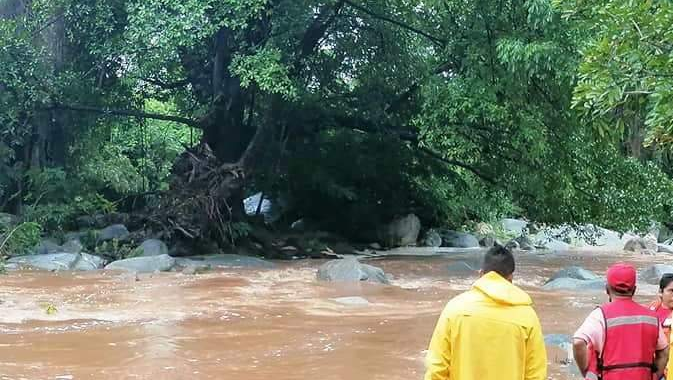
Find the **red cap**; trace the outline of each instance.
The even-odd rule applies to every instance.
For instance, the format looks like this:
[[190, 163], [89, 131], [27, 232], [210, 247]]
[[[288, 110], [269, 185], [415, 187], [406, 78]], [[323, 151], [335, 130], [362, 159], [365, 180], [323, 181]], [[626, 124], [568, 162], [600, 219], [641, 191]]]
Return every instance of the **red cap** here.
[[607, 284], [614, 289], [622, 291], [628, 291], [634, 289], [636, 284], [636, 271], [633, 266], [625, 263], [617, 263], [608, 268], [606, 276], [607, 276]]

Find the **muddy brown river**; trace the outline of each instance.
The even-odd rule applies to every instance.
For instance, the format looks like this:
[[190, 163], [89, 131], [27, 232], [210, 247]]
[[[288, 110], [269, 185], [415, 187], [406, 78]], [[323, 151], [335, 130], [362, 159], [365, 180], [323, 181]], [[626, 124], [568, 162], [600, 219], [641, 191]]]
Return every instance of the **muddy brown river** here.
[[[394, 277], [391, 286], [362, 283], [349, 285], [321, 283], [314, 278], [321, 261], [279, 262], [276, 269], [227, 269], [196, 275], [167, 273], [139, 276], [110, 272], [60, 273], [38, 272], [14, 272], [0, 276], [0, 379], [206, 379], [281, 380], [313, 379], [326, 380], [402, 380], [421, 379], [424, 373], [423, 359], [429, 338], [439, 313], [448, 299], [469, 287], [475, 277], [449, 275], [447, 266], [466, 257], [454, 255], [445, 257], [377, 259], [369, 262], [382, 268]], [[626, 256], [622, 254], [576, 252], [565, 254], [530, 254], [517, 256], [516, 282], [533, 297], [545, 334], [571, 334], [592, 308], [605, 300], [601, 293], [573, 293], [544, 291], [539, 288], [554, 271], [570, 265], [579, 265], [602, 274], [608, 265], [619, 260], [630, 261], [640, 269], [656, 262], [666, 262], [666, 256]], [[573, 367], [563, 364], [568, 353], [557, 346], [548, 346], [550, 379], [575, 379]], [[370, 305], [345, 305], [335, 302], [334, 297], [364, 297]], [[640, 301], [650, 300], [656, 292], [655, 286], [639, 286]]]

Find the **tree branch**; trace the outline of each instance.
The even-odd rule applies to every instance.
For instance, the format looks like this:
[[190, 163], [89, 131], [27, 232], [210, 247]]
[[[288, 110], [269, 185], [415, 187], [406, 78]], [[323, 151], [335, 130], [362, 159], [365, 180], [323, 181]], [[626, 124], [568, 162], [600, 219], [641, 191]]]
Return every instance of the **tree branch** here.
[[145, 119], [161, 120], [175, 122], [201, 129], [203, 125], [197, 120], [177, 116], [149, 113], [133, 110], [126, 110], [106, 108], [85, 106], [57, 104], [50, 109], [65, 110], [78, 112], [93, 113], [108, 116], [122, 116], [135, 117]]
[[432, 35], [419, 29], [396, 20], [386, 16], [380, 15], [364, 7], [349, 0], [344, 0], [344, 2], [353, 8], [367, 14], [372, 17], [398, 26], [402, 28], [422, 36], [426, 38], [435, 44], [439, 46], [443, 46], [446, 44], [446, 40], [440, 38]]

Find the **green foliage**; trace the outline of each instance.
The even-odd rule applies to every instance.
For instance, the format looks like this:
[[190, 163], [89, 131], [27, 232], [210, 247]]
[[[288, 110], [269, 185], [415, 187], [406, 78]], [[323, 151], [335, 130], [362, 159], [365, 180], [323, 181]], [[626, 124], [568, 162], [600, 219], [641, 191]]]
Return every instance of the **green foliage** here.
[[26, 203], [24, 214], [24, 219], [38, 223], [48, 230], [53, 231], [61, 231], [74, 226], [75, 218], [81, 215], [92, 215], [98, 213], [109, 213], [116, 210], [116, 205], [97, 193], [91, 192], [85, 182], [75, 179], [60, 169], [45, 169], [43, 170], [32, 170], [27, 173], [26, 178], [27, 188], [24, 199]]
[[559, 2], [565, 12], [564, 16], [573, 21], [575, 27], [585, 32], [582, 47], [583, 59], [579, 67], [578, 83], [574, 95], [573, 107], [585, 114], [588, 119], [596, 120], [597, 131], [603, 136], [623, 134], [624, 130], [642, 123], [647, 127], [649, 143], [667, 145], [673, 141], [673, 108], [670, 103], [673, 98], [673, 69], [671, 63], [672, 46], [667, 43], [673, 35], [670, 25], [673, 18], [673, 3], [657, 1], [606, 1], [596, 2], [568, 0]]
[[42, 230], [42, 226], [37, 223], [31, 222], [25, 222], [13, 227], [9, 226], [4, 228], [0, 227], [0, 258], [7, 256], [14, 256], [27, 254], [39, 243]]
[[233, 244], [241, 239], [248, 237], [253, 230], [253, 226], [246, 222], [231, 222], [227, 224], [228, 230], [228, 234]]
[[243, 56], [237, 56], [232, 62], [230, 70], [241, 79], [241, 86], [248, 88], [253, 82], [263, 91], [273, 94], [280, 94], [286, 99], [296, 99], [297, 95], [297, 91], [288, 76], [288, 68], [281, 61], [282, 56], [280, 50], [272, 48], [262, 48], [253, 55]]
[[[457, 228], [476, 220], [497, 220], [504, 215], [521, 214], [543, 222], [592, 222], [615, 228], [642, 227], [650, 220], [671, 219], [671, 182], [657, 167], [671, 167], [665, 145], [673, 141], [671, 63], [671, 5], [662, 2], [547, 0], [358, 1], [168, 0], [53, 1], [36, 0], [26, 15], [0, 23], [0, 206], [24, 208], [24, 218], [52, 230], [71, 228], [77, 215], [111, 212], [137, 193], [168, 190], [171, 166], [186, 147], [203, 140], [220, 156], [216, 145], [225, 146], [227, 155], [247, 152], [247, 142], [256, 135], [261, 144], [245, 162], [245, 186], [257, 186], [269, 194], [288, 193], [296, 216], [324, 221], [325, 227], [359, 237], [402, 213], [415, 212], [426, 226], [441, 225]], [[639, 148], [642, 127], [646, 127], [652, 152], [632, 160], [622, 145]], [[203, 128], [203, 134], [180, 124], [141, 115], [178, 115]], [[248, 224], [233, 219], [227, 233], [235, 241], [251, 233]], [[67, 151], [64, 161], [49, 162], [55, 144]], [[66, 37], [59, 44], [52, 41], [60, 24]], [[55, 62], [61, 45], [65, 62]]]

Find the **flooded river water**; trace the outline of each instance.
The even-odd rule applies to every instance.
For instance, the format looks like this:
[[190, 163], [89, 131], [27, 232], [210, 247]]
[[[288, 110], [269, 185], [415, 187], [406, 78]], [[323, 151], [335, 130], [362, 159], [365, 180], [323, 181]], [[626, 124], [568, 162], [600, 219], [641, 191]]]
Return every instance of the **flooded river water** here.
[[[422, 378], [424, 353], [438, 315], [448, 299], [469, 287], [476, 277], [450, 275], [446, 266], [467, 256], [455, 255], [446, 257], [377, 259], [369, 262], [382, 268], [394, 278], [390, 286], [363, 283], [350, 285], [322, 283], [315, 280], [316, 269], [323, 261], [279, 262], [275, 269], [227, 269], [196, 275], [165, 273], [141, 276], [109, 272], [55, 273], [43, 272], [12, 272], [0, 277], [0, 379], [206, 379], [281, 380], [313, 379], [326, 380], [409, 380]], [[666, 256], [625, 256], [621, 254], [576, 252], [566, 254], [518, 255], [515, 282], [531, 294], [546, 334], [571, 334], [591, 310], [606, 299], [602, 293], [574, 293], [543, 291], [540, 287], [554, 271], [570, 265], [579, 265], [602, 274], [611, 262], [626, 260], [641, 268], [666, 260]], [[559, 347], [548, 346], [550, 375], [551, 379], [575, 379], [572, 368], [562, 364], [568, 353]], [[343, 305], [333, 299], [351, 296], [364, 297], [370, 305]], [[640, 301], [650, 300], [656, 292], [655, 286], [639, 286]]]

